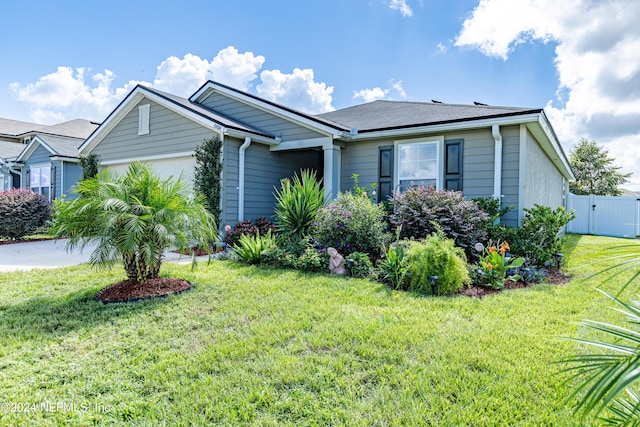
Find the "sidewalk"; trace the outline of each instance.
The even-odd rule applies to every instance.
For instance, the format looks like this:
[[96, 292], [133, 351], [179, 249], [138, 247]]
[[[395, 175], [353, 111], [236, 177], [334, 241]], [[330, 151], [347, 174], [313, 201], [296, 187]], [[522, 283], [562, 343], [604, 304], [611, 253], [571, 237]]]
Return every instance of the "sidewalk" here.
[[[0, 272], [21, 271], [26, 271], [37, 268], [54, 268], [81, 264], [89, 262], [91, 253], [95, 247], [89, 245], [81, 252], [78, 248], [68, 253], [65, 249], [67, 239], [61, 239], [59, 240], [51, 240], [0, 245]], [[188, 256], [183, 256], [170, 252], [165, 252], [165, 261], [169, 261], [183, 263], [190, 263], [192, 259]]]

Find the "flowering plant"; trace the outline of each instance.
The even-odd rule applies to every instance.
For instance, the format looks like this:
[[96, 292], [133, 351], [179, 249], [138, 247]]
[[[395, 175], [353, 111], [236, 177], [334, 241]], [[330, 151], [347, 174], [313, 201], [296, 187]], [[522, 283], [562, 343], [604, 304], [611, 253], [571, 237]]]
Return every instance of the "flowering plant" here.
[[483, 253], [479, 261], [481, 273], [481, 277], [484, 283], [495, 289], [503, 289], [505, 280], [512, 280], [516, 281], [520, 279], [520, 275], [507, 275], [508, 270], [516, 269], [522, 266], [524, 262], [524, 258], [519, 257], [517, 258], [506, 255], [510, 248], [508, 243], [505, 241], [502, 242], [498, 241], [494, 244], [491, 240], [488, 247], [485, 247], [481, 244], [476, 244], [475, 249]]

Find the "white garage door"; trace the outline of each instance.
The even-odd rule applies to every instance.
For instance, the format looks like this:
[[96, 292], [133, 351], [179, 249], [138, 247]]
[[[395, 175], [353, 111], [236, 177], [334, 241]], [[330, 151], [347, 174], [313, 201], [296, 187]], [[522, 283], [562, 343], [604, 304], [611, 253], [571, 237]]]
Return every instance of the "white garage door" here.
[[[153, 160], [144, 161], [154, 168], [161, 178], [165, 179], [172, 176], [176, 178], [182, 175], [184, 181], [191, 185], [193, 184], [195, 161], [195, 156], [188, 156], [169, 159]], [[119, 175], [125, 173], [130, 163], [108, 164], [106, 168], [112, 173]]]

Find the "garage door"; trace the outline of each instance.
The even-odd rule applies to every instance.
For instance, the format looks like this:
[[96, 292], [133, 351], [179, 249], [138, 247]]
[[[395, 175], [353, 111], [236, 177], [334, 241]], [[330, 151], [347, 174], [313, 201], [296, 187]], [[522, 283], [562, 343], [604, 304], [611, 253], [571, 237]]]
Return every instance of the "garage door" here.
[[[176, 178], [182, 175], [184, 181], [190, 184], [193, 184], [195, 161], [195, 156], [188, 156], [169, 159], [153, 160], [148, 160], [144, 162], [151, 166], [152, 166], [161, 178], [165, 179], [172, 176]], [[119, 175], [125, 173], [130, 163], [122, 163], [120, 164], [111, 164], [105, 167], [111, 172]]]

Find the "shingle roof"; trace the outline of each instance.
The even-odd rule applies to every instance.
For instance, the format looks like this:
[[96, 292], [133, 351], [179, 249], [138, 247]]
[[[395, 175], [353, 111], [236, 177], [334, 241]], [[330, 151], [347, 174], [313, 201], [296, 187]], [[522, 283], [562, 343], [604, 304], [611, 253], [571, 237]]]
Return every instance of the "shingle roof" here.
[[68, 157], [78, 157], [79, 155], [78, 147], [80, 146], [84, 139], [82, 138], [71, 138], [51, 135], [39, 134], [38, 137], [49, 147], [54, 150], [56, 155]]
[[48, 127], [45, 125], [37, 124], [33, 123], [15, 120], [0, 118], [0, 135], [12, 136], [12, 137], [33, 131], [41, 128]]
[[23, 150], [27, 146], [21, 143], [5, 141], [0, 141], [0, 158], [5, 160], [9, 159], [13, 159], [17, 157]]
[[74, 119], [69, 121], [49, 126], [42, 127], [36, 130], [38, 134], [43, 133], [62, 136], [85, 139], [100, 125], [98, 123], [82, 119]]
[[509, 116], [532, 113], [540, 113], [542, 109], [511, 107], [502, 107], [479, 105], [466, 105], [420, 102], [388, 101], [379, 100], [318, 115], [317, 117], [337, 123], [350, 128], [355, 128], [360, 133], [391, 129], [429, 125]]

